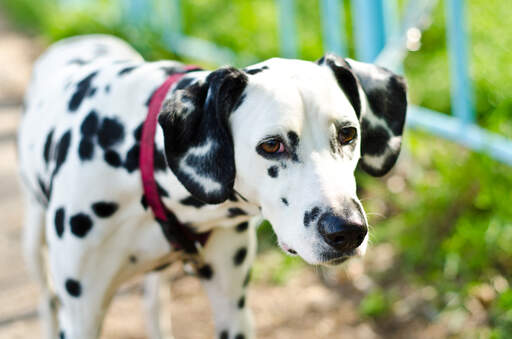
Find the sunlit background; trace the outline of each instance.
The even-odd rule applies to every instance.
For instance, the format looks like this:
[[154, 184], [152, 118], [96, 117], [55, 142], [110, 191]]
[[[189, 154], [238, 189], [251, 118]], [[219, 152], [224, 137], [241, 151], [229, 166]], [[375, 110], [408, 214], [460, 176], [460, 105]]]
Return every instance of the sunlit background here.
[[[273, 56], [282, 56], [316, 60], [328, 49], [346, 56], [369, 61], [374, 59], [404, 74], [409, 84], [410, 118], [400, 159], [394, 170], [384, 178], [377, 179], [358, 172], [359, 193], [371, 224], [371, 245], [365, 258], [351, 260], [340, 268], [326, 270], [307, 266], [301, 260], [281, 254], [275, 245], [275, 238], [268, 223], [259, 227], [260, 253], [253, 272], [253, 289], [248, 301], [255, 311], [257, 335], [262, 338], [512, 338], [512, 134], [512, 3], [508, 0], [389, 1], [385, 0], [324, 1], [224, 0], [115, 0], [0, 0], [0, 154], [3, 162], [0, 166], [0, 210], [4, 219], [0, 233], [1, 255], [7, 259], [0, 269], [0, 338], [38, 337], [38, 327], [35, 316], [36, 291], [23, 270], [19, 252], [21, 204], [15, 182], [14, 132], [22, 93], [33, 60], [51, 42], [72, 35], [90, 33], [111, 33], [126, 39], [148, 59], [175, 59], [212, 68], [228, 63], [241, 67]], [[174, 320], [177, 338], [203, 338], [213, 335], [206, 300], [196, 297], [199, 289], [194, 279], [182, 276], [178, 267], [171, 274], [175, 283]], [[141, 323], [138, 285], [134, 283], [124, 289], [115, 302], [105, 328], [105, 338], [143, 338], [144, 332]], [[368, 26], [381, 35], [369, 41], [364, 39]], [[194, 317], [205, 322], [205, 330], [189, 323]], [[377, 12], [381, 21], [370, 20]], [[386, 46], [386, 54], [378, 54]]]

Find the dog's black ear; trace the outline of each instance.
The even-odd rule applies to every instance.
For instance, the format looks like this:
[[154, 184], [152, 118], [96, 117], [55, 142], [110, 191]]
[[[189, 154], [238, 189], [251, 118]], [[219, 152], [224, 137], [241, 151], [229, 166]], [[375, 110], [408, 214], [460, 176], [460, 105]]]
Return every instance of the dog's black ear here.
[[239, 101], [248, 81], [247, 76], [240, 70], [230, 67], [223, 67], [209, 74], [204, 81], [198, 81], [175, 91], [172, 95], [164, 104], [159, 116], [159, 121], [164, 133], [165, 150], [167, 161], [172, 171], [189, 192], [199, 200], [212, 204], [224, 202], [232, 193], [236, 172], [234, 158], [234, 146], [228, 121], [230, 114]]
[[375, 65], [342, 58], [332, 54], [327, 54], [316, 62], [321, 65], [326, 65], [331, 68], [340, 86], [353, 106], [361, 124], [361, 167], [370, 174], [376, 176], [381, 176], [387, 173], [394, 165], [400, 152], [401, 142], [407, 107], [406, 86], [405, 79], [384, 68]]

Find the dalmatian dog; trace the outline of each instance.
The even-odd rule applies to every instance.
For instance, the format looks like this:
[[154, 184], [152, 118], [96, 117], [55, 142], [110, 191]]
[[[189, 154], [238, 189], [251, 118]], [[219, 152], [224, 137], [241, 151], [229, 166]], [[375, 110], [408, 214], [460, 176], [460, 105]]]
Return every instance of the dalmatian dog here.
[[[25, 107], [18, 135], [20, 175], [26, 203], [24, 248], [30, 270], [42, 288], [41, 312], [48, 338], [72, 339], [97, 338], [110, 301], [120, 285], [137, 274], [151, 272], [182, 256], [167, 238], [146, 202], [141, 180], [139, 159], [141, 131], [153, 93], [172, 74], [183, 73], [183, 77], [170, 88], [161, 107], [154, 142], [154, 176], [162, 202], [186, 228], [197, 234], [210, 231], [208, 241], [189, 257], [211, 300], [217, 339], [253, 339], [251, 315], [246, 306], [246, 291], [256, 247], [255, 226], [247, 221], [255, 215], [270, 221], [282, 250], [291, 255], [298, 255], [312, 265], [337, 265], [352, 256], [364, 254], [368, 240], [368, 225], [363, 208], [356, 194], [355, 170], [357, 165], [370, 174], [380, 176], [389, 171], [398, 157], [406, 110], [406, 87], [403, 79], [383, 68], [327, 54], [315, 62], [275, 58], [242, 69], [223, 67], [213, 71], [185, 69], [185, 65], [172, 61], [145, 62], [131, 47], [117, 38], [100, 35], [73, 37], [56, 43], [36, 62], [25, 100]], [[150, 292], [158, 294], [158, 278], [150, 274]], [[152, 316], [157, 317], [156, 304], [148, 303]], [[152, 327], [152, 337], [160, 338], [157, 324]]]

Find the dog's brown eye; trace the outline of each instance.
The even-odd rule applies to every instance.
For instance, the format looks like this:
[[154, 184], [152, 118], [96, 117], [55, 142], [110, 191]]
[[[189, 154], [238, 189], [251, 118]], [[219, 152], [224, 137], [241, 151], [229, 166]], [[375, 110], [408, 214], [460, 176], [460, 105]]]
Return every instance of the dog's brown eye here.
[[279, 153], [284, 152], [284, 144], [280, 141], [276, 139], [272, 139], [264, 142], [259, 145], [260, 149], [266, 153], [272, 154], [275, 153]]
[[357, 130], [353, 127], [344, 127], [346, 128], [342, 128], [339, 132], [338, 138], [341, 144], [342, 145], [346, 145], [351, 143], [355, 138], [357, 134]]

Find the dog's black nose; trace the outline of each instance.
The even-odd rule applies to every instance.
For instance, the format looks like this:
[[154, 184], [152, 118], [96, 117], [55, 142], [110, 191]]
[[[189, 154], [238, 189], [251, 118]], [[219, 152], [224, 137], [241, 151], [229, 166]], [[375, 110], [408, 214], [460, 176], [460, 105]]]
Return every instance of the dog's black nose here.
[[346, 219], [329, 212], [322, 215], [318, 223], [319, 231], [326, 243], [335, 249], [341, 252], [347, 252], [356, 249], [363, 241], [367, 233], [367, 228], [364, 222]]

